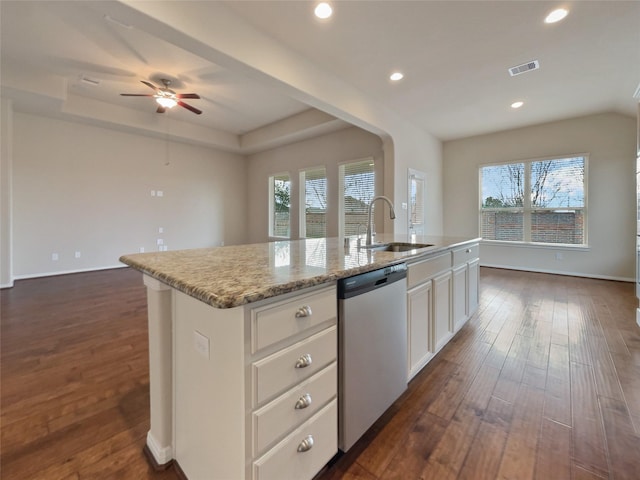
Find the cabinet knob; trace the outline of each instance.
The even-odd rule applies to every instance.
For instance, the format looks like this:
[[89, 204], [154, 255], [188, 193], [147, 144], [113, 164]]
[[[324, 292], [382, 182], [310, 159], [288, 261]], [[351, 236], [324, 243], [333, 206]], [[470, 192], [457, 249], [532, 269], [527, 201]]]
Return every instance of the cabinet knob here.
[[311, 405], [312, 401], [312, 396], [308, 393], [306, 393], [298, 399], [295, 405], [295, 409], [304, 409]]
[[308, 317], [312, 315], [312, 311], [310, 306], [306, 305], [305, 305], [301, 307], [296, 311], [295, 316], [297, 318], [301, 318]]
[[471, 249], [467, 249], [466, 252], [467, 253], [471, 253]]
[[304, 452], [308, 451], [312, 448], [314, 444], [314, 440], [312, 436], [313, 435], [309, 435], [298, 445], [297, 450], [299, 452]]
[[312, 364], [312, 358], [310, 354], [304, 354], [296, 361], [295, 368], [303, 368], [307, 367]]

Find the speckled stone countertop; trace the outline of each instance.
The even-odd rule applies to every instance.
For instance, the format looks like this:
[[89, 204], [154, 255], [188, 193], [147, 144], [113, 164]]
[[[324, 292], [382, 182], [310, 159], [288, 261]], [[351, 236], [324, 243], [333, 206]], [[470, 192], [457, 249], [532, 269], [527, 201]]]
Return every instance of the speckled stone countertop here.
[[400, 242], [433, 245], [404, 252], [388, 252], [357, 248], [355, 236], [350, 238], [350, 247], [345, 247], [344, 239], [330, 238], [283, 241], [255, 244], [125, 255], [121, 257], [120, 261], [174, 288], [217, 308], [230, 308], [354, 275], [425, 256], [469, 243], [478, 242], [480, 238], [465, 238], [421, 236], [408, 240], [407, 236], [378, 234], [376, 243]]

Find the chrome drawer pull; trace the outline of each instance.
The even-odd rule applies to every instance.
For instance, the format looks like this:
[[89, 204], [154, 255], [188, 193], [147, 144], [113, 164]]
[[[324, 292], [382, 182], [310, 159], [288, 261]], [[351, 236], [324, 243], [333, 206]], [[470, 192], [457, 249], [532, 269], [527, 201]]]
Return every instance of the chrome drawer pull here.
[[297, 401], [295, 405], [295, 409], [304, 409], [311, 405], [312, 401], [312, 396], [308, 393], [306, 393], [306, 394], [300, 397]]
[[296, 311], [295, 316], [297, 318], [302, 318], [309, 317], [312, 315], [312, 311], [310, 306], [306, 305], [305, 305], [301, 307]]
[[304, 452], [308, 451], [312, 448], [314, 444], [314, 440], [312, 436], [313, 435], [309, 435], [298, 445], [297, 450], [299, 452]]
[[295, 365], [295, 368], [303, 368], [307, 367], [312, 364], [312, 358], [310, 354], [303, 354], [297, 361]]

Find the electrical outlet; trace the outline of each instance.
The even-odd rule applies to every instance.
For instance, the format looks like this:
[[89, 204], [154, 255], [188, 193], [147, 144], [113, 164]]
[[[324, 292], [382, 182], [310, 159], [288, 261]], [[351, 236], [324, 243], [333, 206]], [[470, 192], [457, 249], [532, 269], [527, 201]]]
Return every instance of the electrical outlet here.
[[162, 190], [158, 190], [156, 193], [157, 196], [159, 197], [163, 197], [163, 192]]
[[158, 229], [158, 233], [164, 233], [164, 229], [163, 227], [159, 227]]
[[561, 261], [563, 260], [563, 254], [561, 252], [557, 252], [555, 255], [556, 260]]
[[163, 239], [159, 238], [157, 240], [157, 245], [159, 245], [159, 246], [164, 244], [164, 243]]
[[210, 357], [210, 347], [209, 338], [205, 336], [198, 331], [194, 330], [194, 344], [195, 350], [208, 360]]
[[155, 197], [156, 196], [156, 192], [155, 190], [151, 190], [150, 194], [151, 194], [152, 197]]
[[51, 256], [51, 260], [53, 261], [57, 261], [59, 260], [59, 256], [58, 253], [52, 253]]
[[140, 253], [144, 253], [145, 251], [145, 247], [140, 247], [139, 250]]
[[75, 253], [75, 257], [76, 259], [81, 258], [81, 253], [80, 251], [76, 251]]

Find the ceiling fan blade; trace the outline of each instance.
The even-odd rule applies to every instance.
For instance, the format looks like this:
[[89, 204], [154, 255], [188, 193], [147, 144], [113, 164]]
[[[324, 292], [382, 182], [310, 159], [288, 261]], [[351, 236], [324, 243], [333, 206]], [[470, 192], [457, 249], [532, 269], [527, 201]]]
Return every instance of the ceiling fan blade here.
[[197, 94], [193, 93], [184, 93], [180, 94], [176, 94], [176, 97], [180, 99], [198, 99], [202, 98]]
[[156, 109], [156, 113], [164, 113], [166, 110], [166, 108], [162, 106], [158, 106], [157, 111]]
[[200, 115], [202, 112], [202, 111], [198, 109], [179, 100], [178, 100], [177, 104], [184, 108], [185, 108], [191, 111], [196, 114]]
[[149, 82], [142, 80], [141, 83], [142, 83], [157, 91], [160, 88], [156, 86]]
[[148, 94], [136, 94], [122, 93], [119, 95], [124, 96], [132, 96], [149, 97], [153, 97], [156, 95]]

